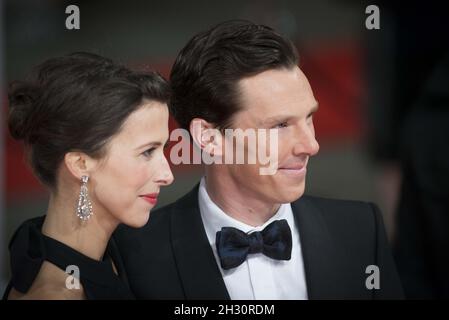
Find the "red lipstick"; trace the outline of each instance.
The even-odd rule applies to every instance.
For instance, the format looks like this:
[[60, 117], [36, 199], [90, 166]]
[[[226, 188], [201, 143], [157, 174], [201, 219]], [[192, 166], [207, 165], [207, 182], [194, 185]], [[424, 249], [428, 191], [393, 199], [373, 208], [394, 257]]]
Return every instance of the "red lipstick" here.
[[158, 196], [160, 194], [156, 193], [153, 193], [149, 194], [141, 195], [140, 197], [148, 202], [153, 205], [156, 205]]

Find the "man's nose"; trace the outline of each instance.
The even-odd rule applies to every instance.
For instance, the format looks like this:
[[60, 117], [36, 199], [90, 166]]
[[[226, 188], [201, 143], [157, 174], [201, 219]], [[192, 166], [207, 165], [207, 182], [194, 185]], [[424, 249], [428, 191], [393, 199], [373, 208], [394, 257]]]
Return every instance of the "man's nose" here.
[[306, 128], [302, 128], [297, 134], [297, 141], [294, 147], [294, 154], [297, 155], [306, 154], [310, 156], [312, 156], [318, 153], [319, 149], [319, 145], [315, 137], [315, 134], [313, 129], [307, 126]]

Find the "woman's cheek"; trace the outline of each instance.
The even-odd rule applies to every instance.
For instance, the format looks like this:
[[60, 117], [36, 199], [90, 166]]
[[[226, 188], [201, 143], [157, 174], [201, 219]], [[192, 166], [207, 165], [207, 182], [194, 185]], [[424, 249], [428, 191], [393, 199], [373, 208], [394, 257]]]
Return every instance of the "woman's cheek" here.
[[147, 162], [134, 167], [134, 172], [133, 176], [134, 176], [136, 181], [136, 185], [141, 187], [148, 183], [149, 180], [151, 180], [152, 173], [151, 170], [151, 166], [152, 165]]

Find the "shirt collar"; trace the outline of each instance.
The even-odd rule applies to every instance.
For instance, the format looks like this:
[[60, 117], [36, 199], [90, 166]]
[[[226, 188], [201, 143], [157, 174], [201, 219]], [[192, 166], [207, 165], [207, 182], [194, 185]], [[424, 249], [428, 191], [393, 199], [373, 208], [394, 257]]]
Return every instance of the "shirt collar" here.
[[294, 220], [292, 211], [289, 203], [281, 205], [275, 215], [274, 215], [267, 221], [263, 225], [255, 227], [244, 223], [238, 220], [233, 218], [227, 214], [218, 206], [210, 198], [206, 188], [206, 182], [204, 177], [202, 177], [199, 188], [198, 196], [200, 211], [204, 226], [210, 243], [213, 244], [215, 243], [216, 232], [220, 231], [222, 227], [234, 227], [246, 233], [262, 230], [269, 224], [276, 220], [286, 219], [289, 224], [290, 228], [294, 228]]

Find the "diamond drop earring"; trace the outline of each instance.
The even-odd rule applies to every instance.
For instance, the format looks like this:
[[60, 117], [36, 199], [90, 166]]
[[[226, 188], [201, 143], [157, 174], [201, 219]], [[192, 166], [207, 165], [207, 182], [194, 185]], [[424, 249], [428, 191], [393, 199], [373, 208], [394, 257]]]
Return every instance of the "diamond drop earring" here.
[[87, 181], [88, 183], [89, 177], [87, 176], [82, 176], [81, 181], [82, 183], [78, 202], [77, 209], [77, 216], [83, 221], [87, 221], [93, 214], [91, 201], [90, 200], [88, 194]]

